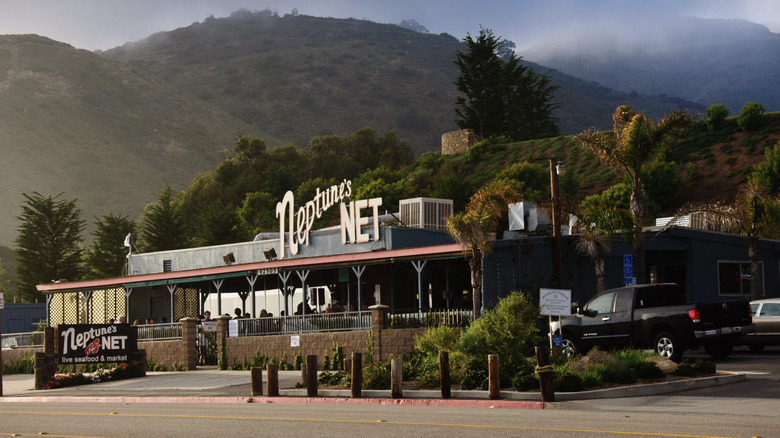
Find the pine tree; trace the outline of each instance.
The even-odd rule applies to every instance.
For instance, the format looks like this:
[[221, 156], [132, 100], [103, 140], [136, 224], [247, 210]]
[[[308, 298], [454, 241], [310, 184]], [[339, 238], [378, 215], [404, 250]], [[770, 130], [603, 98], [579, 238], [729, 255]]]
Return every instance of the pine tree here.
[[173, 189], [167, 185], [161, 192], [156, 202], [148, 205], [145, 209], [142, 216], [141, 229], [142, 246], [144, 251], [161, 251], [184, 248], [188, 246], [187, 235], [181, 211], [175, 203]]
[[37, 291], [36, 285], [58, 281], [71, 281], [80, 280], [82, 275], [83, 239], [81, 235], [84, 229], [85, 223], [80, 217], [80, 211], [76, 206], [76, 200], [67, 200], [59, 199], [62, 194], [45, 197], [34, 191], [32, 195], [24, 194], [26, 201], [22, 206], [22, 214], [16, 218], [21, 222], [16, 242], [17, 269], [19, 292], [23, 300], [30, 302], [43, 299], [42, 294]]

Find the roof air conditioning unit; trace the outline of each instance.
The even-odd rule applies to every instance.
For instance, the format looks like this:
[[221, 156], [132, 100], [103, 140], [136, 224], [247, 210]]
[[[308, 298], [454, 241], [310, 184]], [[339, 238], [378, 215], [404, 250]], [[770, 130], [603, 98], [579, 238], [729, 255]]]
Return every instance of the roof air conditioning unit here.
[[448, 199], [428, 198], [421, 198], [404, 199], [400, 201], [400, 219], [402, 223], [408, 227], [439, 231], [446, 231], [446, 219], [453, 214], [453, 201]]

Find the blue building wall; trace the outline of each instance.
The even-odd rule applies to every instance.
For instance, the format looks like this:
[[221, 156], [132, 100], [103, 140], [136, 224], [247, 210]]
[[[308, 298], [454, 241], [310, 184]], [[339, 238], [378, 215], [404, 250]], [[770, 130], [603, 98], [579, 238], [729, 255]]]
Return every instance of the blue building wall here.
[[46, 307], [45, 303], [5, 303], [5, 307], [2, 311], [2, 334], [13, 333], [22, 333], [35, 331], [37, 329], [35, 322], [45, 322], [46, 314]]

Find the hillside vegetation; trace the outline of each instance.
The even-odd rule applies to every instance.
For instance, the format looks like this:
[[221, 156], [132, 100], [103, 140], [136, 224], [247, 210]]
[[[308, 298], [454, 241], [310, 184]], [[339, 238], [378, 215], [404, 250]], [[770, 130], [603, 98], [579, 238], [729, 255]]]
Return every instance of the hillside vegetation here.
[[[441, 134], [456, 129], [454, 105], [457, 94], [453, 83], [459, 73], [454, 63], [456, 51], [466, 49], [459, 40], [448, 34], [435, 35], [416, 32], [398, 26], [353, 19], [338, 19], [288, 15], [280, 17], [264, 12], [238, 11], [228, 18], [211, 19], [169, 32], [155, 34], [146, 39], [103, 52], [102, 56], [141, 67], [174, 85], [182, 91], [198, 97], [279, 138], [303, 147], [312, 137], [331, 134], [347, 134], [369, 125], [381, 132], [391, 130], [408, 142], [416, 153], [439, 150]], [[611, 128], [611, 113], [617, 105], [628, 103], [656, 118], [673, 108], [702, 112], [704, 108], [692, 102], [664, 97], [622, 93], [557, 72], [552, 72], [553, 81], [562, 86], [555, 98], [562, 104], [557, 114], [562, 134], [573, 134], [592, 126]], [[550, 68], [528, 62], [539, 73], [547, 72]]]
[[70, 198], [77, 198], [87, 220], [112, 212], [136, 216], [154, 198], [166, 181], [173, 185], [190, 180], [196, 172], [211, 168], [220, 160], [219, 151], [232, 143], [239, 130], [262, 136], [259, 130], [213, 107], [175, 91], [159, 79], [140, 73], [135, 68], [38, 36], [0, 36], [0, 133], [0, 148], [3, 154], [0, 169], [3, 175], [3, 189], [0, 196], [0, 244], [10, 245], [16, 235], [16, 219], [23, 201], [22, 193], [64, 194]]

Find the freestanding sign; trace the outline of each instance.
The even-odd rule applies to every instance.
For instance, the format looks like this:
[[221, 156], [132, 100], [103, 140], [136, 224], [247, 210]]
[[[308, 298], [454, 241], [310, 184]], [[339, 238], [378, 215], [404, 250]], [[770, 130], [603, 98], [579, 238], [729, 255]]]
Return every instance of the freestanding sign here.
[[550, 339], [550, 348], [561, 346], [562, 341], [559, 337], [553, 336], [552, 329], [552, 316], [558, 316], [560, 321], [561, 316], [571, 316], [571, 290], [561, 289], [552, 289], [540, 288], [540, 315], [548, 315], [548, 324], [550, 331], [549, 335]]
[[132, 330], [130, 324], [84, 324], [66, 325], [62, 324], [58, 326], [59, 362], [63, 364], [107, 363], [116, 362], [128, 362], [129, 342]]
[[635, 279], [633, 276], [633, 255], [624, 255], [624, 264], [623, 268], [624, 284], [628, 286], [635, 284]]

